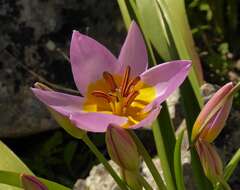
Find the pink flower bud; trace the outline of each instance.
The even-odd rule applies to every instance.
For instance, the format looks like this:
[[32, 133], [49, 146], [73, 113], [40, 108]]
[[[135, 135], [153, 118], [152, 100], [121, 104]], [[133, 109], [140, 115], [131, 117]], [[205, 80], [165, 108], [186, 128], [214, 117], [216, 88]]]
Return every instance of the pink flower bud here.
[[197, 138], [199, 138], [203, 139], [208, 142], [212, 142], [219, 134], [223, 128], [230, 111], [232, 105], [233, 97], [234, 94], [239, 87], [239, 84], [235, 86], [234, 86], [232, 82], [230, 82], [225, 85], [216, 92], [210, 100], [209, 100], [200, 113], [194, 124], [192, 132], [192, 136], [191, 138], [193, 142], [197, 140]]
[[129, 171], [135, 171], [139, 169], [139, 155], [136, 144], [135, 143], [130, 135], [127, 130], [116, 126], [110, 125], [107, 130], [106, 135], [106, 143], [109, 155], [110, 155], [111, 159], [115, 162], [122, 168]]
[[35, 177], [30, 175], [25, 174], [21, 174], [21, 176], [20, 176], [23, 189], [26, 190], [48, 190], [47, 186], [46, 186], [39, 180]]
[[214, 146], [207, 142], [199, 139], [196, 143], [195, 146], [201, 162], [205, 174], [213, 184], [214, 183], [218, 182], [221, 179], [223, 179], [223, 167], [222, 162], [217, 152], [214, 147]]

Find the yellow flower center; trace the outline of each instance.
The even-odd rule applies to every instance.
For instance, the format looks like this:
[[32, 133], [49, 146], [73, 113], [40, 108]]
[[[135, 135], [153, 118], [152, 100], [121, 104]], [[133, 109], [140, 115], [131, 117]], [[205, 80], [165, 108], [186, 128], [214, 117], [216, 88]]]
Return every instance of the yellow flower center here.
[[156, 89], [152, 86], [150, 86], [144, 83], [139, 76], [131, 78], [131, 68], [127, 67], [125, 71], [123, 76], [117, 75], [113, 75], [108, 72], [103, 72], [103, 77], [95, 82], [90, 84], [86, 96], [86, 100], [82, 109], [87, 112], [99, 112], [113, 114], [121, 116], [124, 116], [128, 118], [128, 123], [122, 126], [127, 128], [131, 125], [136, 124], [146, 117], [148, 113], [144, 112], [143, 110], [145, 106], [155, 99], [156, 95]]

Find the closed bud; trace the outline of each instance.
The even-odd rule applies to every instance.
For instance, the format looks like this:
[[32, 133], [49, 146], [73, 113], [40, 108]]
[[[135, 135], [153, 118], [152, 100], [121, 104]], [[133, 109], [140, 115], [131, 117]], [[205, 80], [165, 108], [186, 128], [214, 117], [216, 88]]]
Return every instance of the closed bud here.
[[215, 184], [217, 182], [221, 179], [223, 179], [223, 167], [222, 162], [214, 146], [207, 142], [199, 139], [196, 143], [195, 146], [201, 162], [201, 164], [204, 170], [204, 172], [207, 177], [211, 182]]
[[[61, 127], [68, 133], [72, 136], [79, 139], [83, 138], [83, 136], [87, 133], [81, 129], [77, 127], [71, 122], [69, 118], [57, 112], [49, 107], [48, 108], [52, 116]], [[34, 84], [34, 87], [42, 90], [49, 91], [54, 91], [51, 88], [39, 82], [38, 82]]]
[[217, 91], [204, 107], [197, 118], [193, 127], [191, 140], [194, 142], [199, 138], [211, 143], [212, 142], [213, 142], [222, 130], [225, 124], [227, 118], [230, 112], [231, 106], [232, 106], [233, 96], [240, 86], [240, 82], [238, 85], [234, 86], [232, 82], [230, 82], [225, 85]]
[[137, 171], [139, 168], [140, 161], [139, 159], [139, 155], [136, 144], [135, 143], [130, 135], [127, 130], [119, 127], [110, 125], [107, 130], [106, 135], [106, 143], [108, 152], [112, 160], [115, 162], [122, 168], [129, 171]]
[[26, 190], [48, 190], [47, 186], [45, 185], [39, 180], [35, 177], [30, 175], [25, 174], [21, 174], [21, 176], [20, 176], [23, 189]]

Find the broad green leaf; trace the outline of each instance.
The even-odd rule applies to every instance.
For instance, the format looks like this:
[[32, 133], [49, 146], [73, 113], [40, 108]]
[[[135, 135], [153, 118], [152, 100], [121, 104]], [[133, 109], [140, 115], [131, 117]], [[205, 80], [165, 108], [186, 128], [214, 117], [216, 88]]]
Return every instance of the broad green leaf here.
[[[174, 39], [175, 44], [178, 50], [181, 59], [190, 59], [194, 62], [193, 63], [194, 72], [197, 78], [197, 83], [198, 81], [200, 85], [201, 84], [203, 83], [203, 74], [201, 65], [199, 57], [196, 51], [194, 42], [190, 27], [188, 21], [185, 6], [184, 0], [157, 0], [160, 6], [160, 8], [163, 12], [166, 17], [167, 23], [169, 26], [171, 32]], [[175, 37], [178, 36], [182, 38]], [[185, 53], [183, 52], [186, 51]]]
[[[14, 152], [7, 147], [1, 140], [0, 143], [0, 158], [1, 156], [0, 163], [0, 170], [4, 170], [14, 172], [24, 173], [33, 175], [33, 174], [29, 168], [16, 156]], [[17, 190], [20, 189], [12, 186], [6, 185], [0, 183], [0, 189], [13, 190]]]
[[183, 175], [183, 171], [181, 159], [181, 148], [183, 137], [185, 131], [183, 130], [179, 135], [176, 142], [174, 150], [174, 166], [176, 181], [177, 189], [180, 190], [185, 190], [184, 180]]
[[[0, 171], [0, 184], [4, 184], [12, 186], [19, 188], [23, 187], [21, 186], [20, 177], [20, 173], [5, 171]], [[64, 186], [48, 180], [41, 178], [37, 178], [41, 181], [47, 186], [49, 190], [69, 190], [71, 189]], [[16, 190], [18, 189], [13, 189]]]
[[32, 171], [16, 156], [14, 152], [7, 147], [1, 140], [0, 142], [0, 158], [1, 156], [0, 163], [0, 170], [4, 170], [14, 172], [24, 173], [33, 175]]
[[172, 43], [167, 29], [166, 22], [164, 22], [163, 16], [160, 10], [159, 9], [157, 2], [154, 0], [147, 0], [149, 1], [142, 0], [138, 0], [137, 2], [136, 0], [138, 10], [141, 15], [142, 20], [143, 24], [143, 28], [145, 29], [147, 36], [148, 37], [158, 53], [165, 60], [171, 60], [172, 56], [172, 54], [176, 55], [174, 44]]
[[[183, 26], [184, 22], [180, 22], [178, 17], [182, 18], [182, 14], [183, 16], [185, 12], [183, 12], [185, 9], [180, 8], [184, 6], [183, 1], [184, 0], [171, 0], [167, 1], [163, 0], [157, 0], [158, 3], [161, 10], [162, 11], [170, 30], [179, 55], [180, 59], [193, 59], [193, 58], [188, 51], [188, 49], [185, 42], [186, 40], [184, 36], [183, 35], [184, 32], [186, 32], [185, 28]], [[193, 64], [193, 68], [190, 72], [188, 76], [194, 91], [195, 95], [197, 98], [199, 106], [202, 107], [203, 103], [202, 96], [201, 98], [199, 87], [199, 83], [200, 85], [197, 75], [196, 70], [198, 70], [194, 65], [196, 65], [194, 61]], [[189, 48], [193, 48], [192, 46]]]
[[22, 190], [24, 189], [20, 188], [14, 186], [3, 184], [0, 183], [0, 189], [3, 190]]

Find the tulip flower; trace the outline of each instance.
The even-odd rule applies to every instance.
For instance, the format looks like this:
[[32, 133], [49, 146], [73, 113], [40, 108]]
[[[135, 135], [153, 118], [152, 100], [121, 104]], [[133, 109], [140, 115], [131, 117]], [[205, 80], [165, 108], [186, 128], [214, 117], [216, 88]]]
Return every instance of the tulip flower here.
[[232, 82], [229, 82], [218, 90], [213, 96], [207, 103], [202, 110], [197, 118], [192, 131], [192, 142], [196, 141], [198, 138], [203, 139], [208, 142], [210, 143], [214, 141], [219, 134], [223, 128], [226, 120], [228, 116], [232, 105], [233, 97], [234, 94], [238, 89], [240, 85], [239, 84], [234, 86]]
[[20, 178], [21, 180], [22, 185], [24, 190], [48, 190], [47, 186], [46, 186], [39, 180], [35, 177], [30, 175], [25, 174], [21, 174]]
[[118, 59], [103, 46], [93, 39], [74, 30], [72, 37], [70, 51], [70, 59], [73, 76], [76, 85], [83, 97], [71, 95], [54, 91], [45, 91], [40, 89], [32, 88], [33, 93], [37, 96], [37, 98], [49, 107], [64, 116], [70, 119], [77, 127], [86, 131], [97, 132], [105, 132], [110, 123], [125, 128], [137, 128], [151, 125], [158, 115], [160, 111], [160, 104], [183, 82], [187, 75], [190, 67], [190, 61], [185, 60], [173, 61], [159, 65], [147, 70], [148, 64], [148, 60], [147, 53], [143, 38], [139, 29], [136, 23], [132, 22], [126, 39], [120, 52]]

